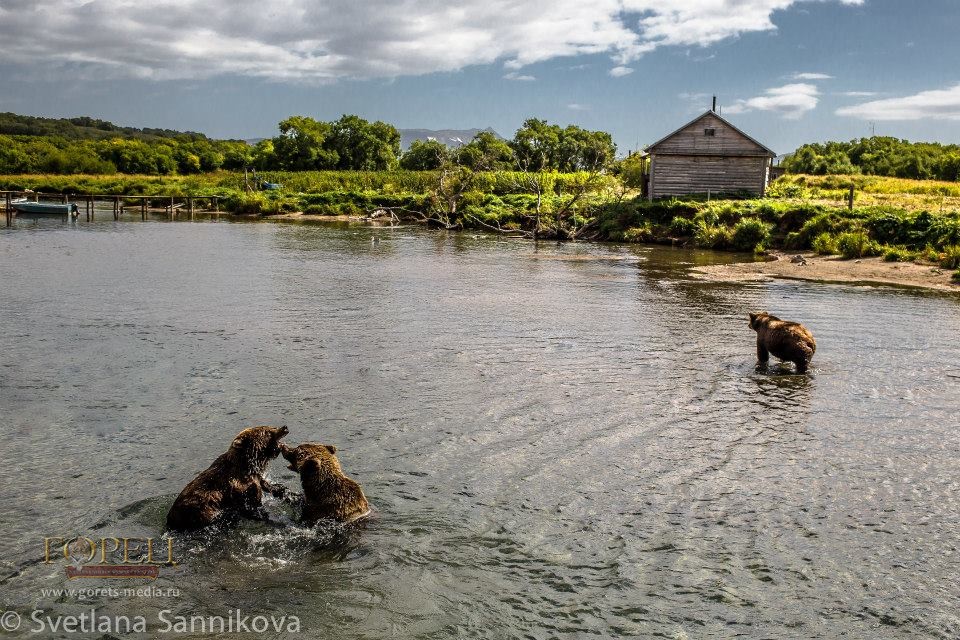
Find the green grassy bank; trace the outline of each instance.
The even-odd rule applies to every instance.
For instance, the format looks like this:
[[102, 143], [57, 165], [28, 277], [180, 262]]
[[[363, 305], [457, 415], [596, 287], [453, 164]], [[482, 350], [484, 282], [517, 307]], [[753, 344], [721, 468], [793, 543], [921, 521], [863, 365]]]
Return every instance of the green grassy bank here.
[[[400, 219], [429, 221], [441, 213], [450, 228], [473, 228], [520, 234], [538, 229], [538, 237], [677, 244], [722, 250], [763, 252], [770, 249], [807, 250], [853, 258], [882, 255], [886, 260], [936, 262], [949, 269], [960, 268], [960, 184], [867, 176], [785, 176], [772, 185], [765, 199], [712, 199], [684, 198], [648, 202], [613, 176], [584, 174], [493, 172], [441, 176], [435, 171], [343, 172], [263, 172], [259, 179], [283, 184], [281, 191], [246, 191], [243, 173], [221, 172], [187, 176], [0, 175], [0, 189], [79, 194], [131, 195], [221, 195], [224, 208], [235, 213], [267, 215], [290, 212], [324, 215], [366, 215], [380, 208], [393, 209]], [[855, 208], [849, 211], [845, 201], [851, 184], [855, 189]]]

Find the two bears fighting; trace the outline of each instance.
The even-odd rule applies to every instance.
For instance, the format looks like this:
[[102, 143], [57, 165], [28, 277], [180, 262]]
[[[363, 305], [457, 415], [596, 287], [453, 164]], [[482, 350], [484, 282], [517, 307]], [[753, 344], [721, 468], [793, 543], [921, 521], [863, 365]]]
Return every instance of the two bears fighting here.
[[257, 426], [243, 430], [235, 437], [228, 450], [186, 486], [176, 499], [167, 516], [167, 528], [180, 531], [194, 531], [216, 523], [229, 522], [241, 517], [263, 520], [268, 519], [262, 503], [264, 492], [279, 498], [291, 499], [285, 487], [270, 483], [263, 475], [269, 462], [281, 454], [290, 464], [289, 468], [299, 473], [303, 490], [302, 522], [311, 525], [322, 519], [351, 522], [367, 515], [371, 511], [360, 486], [344, 474], [336, 457], [335, 446], [307, 443], [292, 449], [280, 441], [289, 432], [286, 427]]
[[[215, 523], [228, 521], [241, 517], [266, 520], [267, 516], [262, 504], [264, 491], [278, 498], [289, 498], [286, 487], [271, 484], [263, 475], [269, 462], [281, 454], [290, 463], [289, 468], [299, 474], [303, 491], [302, 521], [311, 525], [322, 519], [350, 522], [363, 518], [371, 512], [361, 486], [344, 474], [336, 456], [336, 446], [307, 442], [292, 449], [280, 441], [288, 432], [286, 427], [259, 426], [246, 429], [235, 437], [229, 449], [185, 487], [176, 499], [167, 516], [167, 528], [183, 531], [197, 530]], [[757, 354], [760, 364], [767, 364], [770, 355], [795, 364], [798, 373], [806, 372], [817, 347], [811, 332], [798, 323], [784, 321], [765, 312], [750, 313], [749, 326], [757, 332]]]

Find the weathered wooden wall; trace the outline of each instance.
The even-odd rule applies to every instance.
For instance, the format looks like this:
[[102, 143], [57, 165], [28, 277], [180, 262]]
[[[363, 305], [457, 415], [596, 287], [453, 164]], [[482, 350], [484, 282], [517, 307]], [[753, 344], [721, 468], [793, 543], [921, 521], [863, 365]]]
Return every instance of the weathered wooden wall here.
[[[767, 150], [741, 133], [713, 114], [707, 114], [649, 149], [650, 153], [667, 154], [680, 154], [738, 156], [744, 155], [748, 156], [769, 155]], [[707, 136], [704, 131], [709, 128], [715, 129], [715, 136]]]
[[649, 194], [651, 198], [692, 194], [750, 192], [761, 196], [765, 192], [768, 165], [770, 161], [768, 157], [671, 155], [655, 154], [653, 159]]

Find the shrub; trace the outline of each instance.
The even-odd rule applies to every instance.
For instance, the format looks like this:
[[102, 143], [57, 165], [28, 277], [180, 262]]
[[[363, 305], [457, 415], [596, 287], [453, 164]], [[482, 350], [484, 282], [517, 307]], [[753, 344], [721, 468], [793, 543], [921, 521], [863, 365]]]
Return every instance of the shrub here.
[[883, 255], [884, 261], [891, 262], [908, 262], [913, 260], [916, 258], [916, 254], [902, 247], [887, 247]]
[[236, 214], [259, 214], [264, 208], [267, 203], [266, 197], [259, 193], [232, 193], [224, 201], [224, 206], [227, 211]]
[[832, 255], [838, 253], [836, 242], [831, 234], [824, 232], [815, 237], [811, 243], [811, 247], [817, 254], [824, 255]]
[[670, 233], [675, 236], [680, 237], [689, 237], [695, 234], [697, 227], [693, 220], [678, 216], [673, 218], [670, 224]]
[[928, 243], [924, 249], [919, 252], [916, 259], [927, 262], [935, 263], [939, 263], [942, 258], [942, 254]]
[[863, 232], [847, 232], [840, 234], [837, 238], [837, 248], [844, 259], [861, 258], [879, 254], [880, 248], [878, 244], [870, 240], [869, 236]]
[[804, 223], [798, 233], [797, 241], [802, 246], [812, 246], [812, 240], [816, 237], [823, 233], [837, 234], [844, 232], [851, 231], [855, 221], [851, 219], [844, 213], [839, 213], [836, 211], [825, 211], [815, 215]]
[[631, 227], [623, 232], [623, 240], [629, 242], [651, 242], [654, 238], [654, 234], [651, 225], [648, 223], [641, 227]]
[[724, 227], [711, 224], [701, 221], [697, 224], [697, 228], [694, 236], [696, 245], [703, 248], [722, 249], [730, 247], [732, 243], [730, 231]]
[[802, 184], [794, 182], [789, 182], [783, 179], [779, 179], [770, 184], [766, 193], [769, 198], [795, 198], [802, 199], [810, 197], [810, 190]]
[[936, 216], [932, 219], [926, 234], [927, 240], [937, 245], [953, 245], [960, 244], [960, 219], [955, 215], [948, 215]]
[[735, 249], [742, 251], [752, 251], [759, 247], [763, 247], [769, 239], [770, 231], [767, 224], [756, 218], [744, 218], [738, 222], [734, 228], [732, 236], [732, 244]]
[[951, 279], [954, 281], [960, 282], [960, 269], [952, 274]]
[[791, 232], [786, 235], [783, 244], [784, 248], [789, 250], [794, 249], [802, 249], [809, 248], [802, 235], [798, 232]]
[[944, 248], [944, 252], [940, 260], [940, 264], [943, 268], [952, 269], [956, 269], [960, 268], [960, 245], [949, 245]]

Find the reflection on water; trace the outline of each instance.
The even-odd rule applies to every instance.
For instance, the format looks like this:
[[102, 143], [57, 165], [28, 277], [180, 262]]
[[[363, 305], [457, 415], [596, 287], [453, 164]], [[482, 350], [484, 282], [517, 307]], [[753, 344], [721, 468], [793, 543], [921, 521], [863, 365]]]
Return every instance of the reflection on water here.
[[[709, 283], [687, 277], [687, 266], [731, 257], [665, 248], [533, 245], [486, 235], [332, 225], [67, 223], [47, 221], [0, 231], [0, 260], [5, 278], [0, 317], [0, 401], [6, 421], [0, 437], [7, 462], [0, 470], [0, 565], [5, 603], [73, 614], [93, 602], [102, 612], [225, 615], [227, 609], [296, 613], [313, 637], [563, 637], [631, 635], [669, 637], [957, 637], [960, 596], [952, 555], [960, 530], [955, 476], [960, 448], [957, 407], [960, 308], [953, 298], [893, 290], [789, 283]], [[281, 503], [267, 504], [275, 522], [177, 540], [182, 564], [163, 572], [157, 585], [181, 588], [180, 598], [145, 600], [43, 598], [39, 589], [68, 585], [60, 566], [37, 563], [44, 536], [72, 534], [159, 536], [172, 497], [246, 425], [289, 424], [291, 443], [312, 440], [337, 444], [345, 471], [361, 482], [377, 513], [360, 529], [303, 528]], [[776, 367], [758, 372], [746, 311], [758, 309], [805, 322], [817, 336], [818, 350], [809, 376]], [[270, 468], [271, 479], [296, 486], [297, 478], [278, 461]]]

